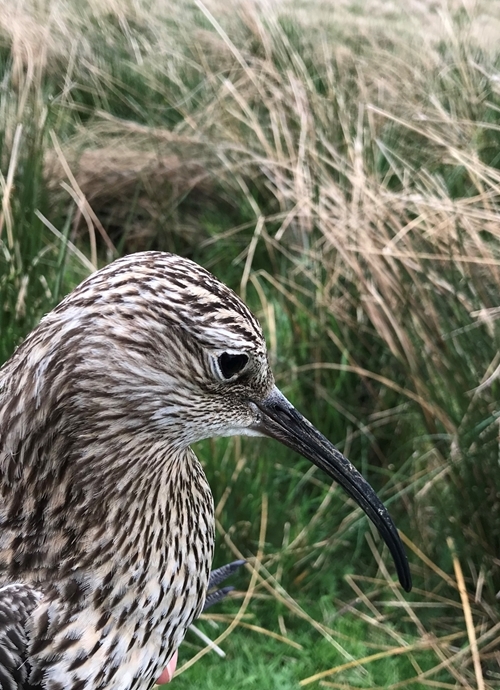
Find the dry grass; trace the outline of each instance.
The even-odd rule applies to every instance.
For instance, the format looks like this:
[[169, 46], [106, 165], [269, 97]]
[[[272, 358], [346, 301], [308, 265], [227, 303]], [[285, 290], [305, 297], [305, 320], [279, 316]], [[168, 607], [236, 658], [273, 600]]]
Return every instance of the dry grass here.
[[[213, 194], [213, 183], [206, 169], [196, 160], [185, 160], [170, 152], [163, 156], [158, 152], [136, 150], [129, 144], [85, 149], [76, 153], [66, 150], [63, 159], [75, 175], [73, 187], [85, 198], [107, 229], [107, 234], [121, 243], [129, 252], [144, 249], [157, 240], [158, 228], [165, 218], [169, 218], [169, 232], [179, 235], [192, 246], [207, 238], [196, 223], [189, 223], [189, 214], [178, 214], [177, 207], [181, 199], [189, 195], [191, 204], [200, 206], [209, 201]], [[44, 165], [49, 187], [53, 192], [55, 199], [60, 188], [67, 192], [68, 176], [61, 161], [61, 156], [50, 150]], [[88, 230], [81, 212], [75, 216], [73, 224], [73, 238]]]

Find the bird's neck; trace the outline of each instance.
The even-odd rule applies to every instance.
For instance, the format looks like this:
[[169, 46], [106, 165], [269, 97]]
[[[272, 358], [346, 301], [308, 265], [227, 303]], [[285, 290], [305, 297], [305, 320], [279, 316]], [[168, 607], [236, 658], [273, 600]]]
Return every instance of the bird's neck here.
[[[97, 638], [106, 658], [119, 659], [119, 674], [107, 663], [104, 670], [110, 674], [100, 686], [116, 690], [124, 687], [123, 678], [129, 677], [138, 681], [133, 687], [150, 687], [180, 644], [188, 627], [201, 611], [208, 583], [214, 544], [214, 521], [212, 497], [201, 467], [190, 449], [164, 460], [163, 472], [138, 474], [128, 487], [116, 488], [122, 492], [110, 501], [102, 524], [88, 523], [78, 551], [79, 562], [70, 567], [71, 558], [62, 558], [60, 567], [46, 573], [41, 586], [47, 595], [36, 613], [33, 625], [42, 628], [46, 620], [59, 620], [54, 639], [36, 658], [42, 666], [47, 663], [51, 674], [50, 655], [54, 647], [66, 648], [68, 640], [78, 639], [78, 666], [85, 678], [94, 679], [101, 667], [92, 660]], [[71, 648], [62, 663], [64, 673], [57, 677], [47, 676], [50, 681], [73, 678]], [[95, 634], [81, 636], [82, 630], [95, 630]], [[55, 543], [48, 545], [49, 549], [58, 550]]]
[[[213, 533], [213, 502], [207, 482], [200, 464], [190, 449], [175, 449], [165, 441], [153, 439], [142, 433], [128, 433], [125, 428], [117, 438], [103, 433], [83, 440], [77, 433], [54, 435], [46, 445], [41, 444], [38, 448], [26, 443], [14, 453], [18, 472], [12, 472], [11, 482], [2, 484], [3, 503], [0, 509], [0, 567], [6, 569], [10, 580], [22, 573], [25, 579], [38, 580], [50, 579], [52, 570], [57, 570], [58, 578], [89, 569], [96, 573], [113, 568], [113, 562], [154, 561], [159, 567], [165, 558], [165, 550], [172, 541], [185, 539], [189, 529], [194, 531], [193, 520], [200, 510], [207, 516], [201, 530]], [[37, 478], [32, 483], [33, 456], [37, 459]], [[30, 450], [32, 458], [23, 457]]]

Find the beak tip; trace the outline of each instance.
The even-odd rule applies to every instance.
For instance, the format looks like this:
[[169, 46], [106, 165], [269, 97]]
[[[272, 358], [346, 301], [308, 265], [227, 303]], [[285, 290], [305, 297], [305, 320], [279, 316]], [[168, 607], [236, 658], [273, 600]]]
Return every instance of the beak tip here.
[[402, 582], [400, 579], [400, 582], [404, 590], [408, 593], [410, 593], [412, 589], [412, 580], [410, 575], [408, 574], [406, 578], [403, 578]]
[[408, 570], [405, 574], [405, 576], [402, 583], [403, 588], [407, 593], [411, 592], [413, 584], [411, 575], [408, 568]]
[[409, 565], [406, 555], [404, 551], [400, 551], [397, 558], [394, 558], [395, 554], [393, 556], [396, 567], [399, 582], [404, 591], [408, 593], [412, 590], [413, 583]]

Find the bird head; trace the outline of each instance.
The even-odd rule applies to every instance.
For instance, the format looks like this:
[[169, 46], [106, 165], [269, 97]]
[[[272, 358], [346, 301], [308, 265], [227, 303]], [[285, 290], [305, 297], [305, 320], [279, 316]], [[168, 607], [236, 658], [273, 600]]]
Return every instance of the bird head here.
[[13, 357], [11, 366], [24, 371], [28, 362], [34, 409], [52, 409], [60, 420], [65, 406], [64, 432], [90, 444], [96, 438], [111, 441], [133, 433], [180, 450], [204, 438], [240, 434], [272, 437], [311, 461], [339, 484], [373, 521], [391, 551], [402, 586], [408, 591], [412, 587], [408, 564], [396, 527], [373, 490], [351, 463], [309, 422], [302, 416], [277, 388], [268, 361], [265, 342], [260, 324], [237, 295], [204, 269], [187, 259], [159, 252], [145, 252], [121, 258], [89, 277], [46, 316]]

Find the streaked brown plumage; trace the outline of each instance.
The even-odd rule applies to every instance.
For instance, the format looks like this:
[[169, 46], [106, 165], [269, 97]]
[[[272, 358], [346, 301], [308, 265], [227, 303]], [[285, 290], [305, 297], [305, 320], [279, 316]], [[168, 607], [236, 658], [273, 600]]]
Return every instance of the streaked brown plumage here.
[[32, 587], [42, 597], [26, 622], [29, 676], [20, 687], [40, 686], [52, 690], [132, 690], [151, 686], [181, 642], [189, 625], [203, 607], [213, 553], [214, 532], [213, 501], [204, 473], [189, 445], [203, 438], [236, 434], [269, 435], [297, 450], [335, 477], [377, 525], [392, 551], [403, 587], [411, 587], [407, 562], [392, 521], [368, 485], [341, 454], [294, 409], [275, 387], [260, 326], [238, 297], [202, 268], [178, 256], [148, 251], [122, 258], [87, 279], [40, 322], [0, 371], [0, 583]]
[[[31, 671], [31, 663], [29, 650], [28, 627], [28, 622], [33, 612], [44, 596], [36, 585], [13, 583], [0, 587], [0, 690], [42, 690], [42, 683], [34, 684], [28, 681]], [[246, 562], [242, 560], [238, 560], [218, 568], [210, 573], [208, 589], [204, 604], [203, 611], [222, 600], [233, 589], [232, 585], [220, 588], [218, 586]], [[169, 678], [171, 673], [161, 674]]]

